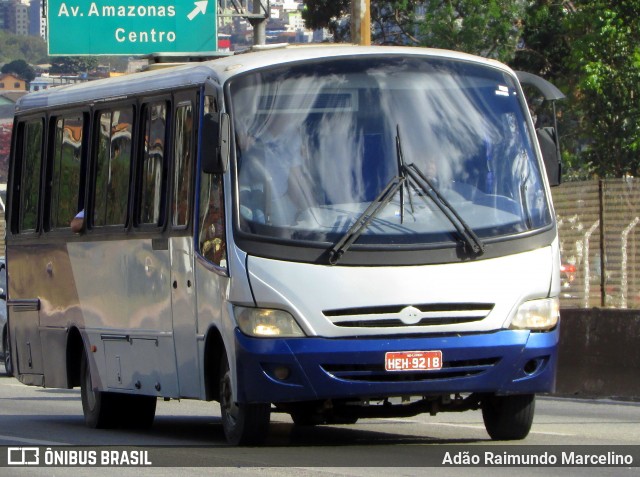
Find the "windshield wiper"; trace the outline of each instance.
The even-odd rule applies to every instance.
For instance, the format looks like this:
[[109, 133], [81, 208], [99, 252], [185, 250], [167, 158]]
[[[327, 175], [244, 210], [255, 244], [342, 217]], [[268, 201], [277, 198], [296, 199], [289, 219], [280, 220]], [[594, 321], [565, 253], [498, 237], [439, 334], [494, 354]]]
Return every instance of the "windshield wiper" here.
[[421, 191], [431, 199], [455, 228], [457, 232], [462, 239], [466, 250], [478, 256], [483, 254], [485, 250], [485, 245], [473, 230], [458, 213], [450, 202], [439, 192], [430, 179], [425, 176], [417, 167], [413, 162], [405, 166], [405, 172], [411, 180], [411, 183], [416, 185]]
[[[396, 128], [396, 152], [397, 156], [398, 172], [399, 176], [406, 179], [406, 175], [405, 171], [406, 167], [402, 150], [402, 145], [400, 137], [400, 129], [398, 124]], [[405, 188], [404, 183], [400, 189], [400, 223], [402, 224], [404, 221], [404, 192]], [[411, 193], [408, 194], [409, 202], [411, 207], [411, 211], [413, 214], [414, 210], [413, 203]]]
[[[414, 163], [406, 164], [403, 156], [399, 125], [397, 125], [396, 144], [400, 174], [403, 177], [409, 176], [412, 181], [407, 183], [412, 183], [431, 199], [451, 223], [462, 238], [466, 249], [475, 255], [479, 256], [483, 254], [485, 250], [485, 245], [472, 229], [458, 213], [450, 202], [441, 194], [430, 179], [420, 171]], [[411, 202], [411, 196], [409, 193], [409, 198]], [[414, 205], [411, 203], [412, 211]], [[403, 203], [400, 204], [402, 209]]]
[[389, 203], [395, 194], [403, 185], [406, 179], [406, 177], [396, 176], [388, 183], [380, 194], [374, 199], [363, 213], [359, 215], [357, 219], [337, 243], [332, 248], [329, 252], [329, 264], [334, 265], [340, 260], [343, 255], [348, 249], [366, 229], [383, 208]]
[[[405, 182], [418, 188], [431, 199], [454, 227], [464, 243], [466, 251], [477, 256], [482, 255], [485, 250], [485, 245], [473, 230], [458, 213], [450, 202], [439, 192], [430, 179], [425, 176], [413, 163], [406, 165], [403, 154], [399, 126], [397, 130], [396, 142], [398, 166], [398, 176], [392, 178], [380, 194], [376, 197], [342, 237], [329, 251], [329, 265], [335, 265], [358, 238], [367, 228], [371, 222], [392, 199], [398, 190], [401, 190], [400, 207], [401, 223], [404, 217], [404, 188]], [[409, 201], [413, 212], [413, 202], [409, 193]]]

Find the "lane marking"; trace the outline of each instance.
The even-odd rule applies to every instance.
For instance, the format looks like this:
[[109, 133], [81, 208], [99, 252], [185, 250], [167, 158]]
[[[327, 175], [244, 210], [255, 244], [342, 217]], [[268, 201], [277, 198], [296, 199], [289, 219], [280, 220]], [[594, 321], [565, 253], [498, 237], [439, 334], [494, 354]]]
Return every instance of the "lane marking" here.
[[65, 442], [47, 441], [38, 439], [34, 439], [24, 438], [14, 436], [0, 435], [0, 440], [4, 441], [4, 440], [12, 442], [16, 442], [29, 444], [40, 445], [45, 446], [43, 445], [65, 446], [72, 445], [69, 443]]
[[[485, 426], [483, 425], [464, 424], [448, 423], [435, 422], [423, 421], [412, 419], [384, 418], [379, 418], [379, 420], [395, 424], [417, 424], [427, 426], [437, 426], [461, 428], [465, 428], [477, 430], [485, 430]], [[575, 436], [577, 434], [546, 431], [530, 430], [530, 434], [548, 435], [568, 437]], [[369, 424], [374, 424], [377, 422], [373, 421]]]
[[[485, 427], [480, 425], [457, 424], [451, 423], [425, 423], [425, 425], [432, 425], [450, 427], [468, 428], [475, 429], [485, 430]], [[541, 431], [531, 430], [529, 434], [551, 435], [558, 436], [563, 436], [567, 437], [572, 436], [576, 436], [576, 434], [565, 433], [555, 432]]]

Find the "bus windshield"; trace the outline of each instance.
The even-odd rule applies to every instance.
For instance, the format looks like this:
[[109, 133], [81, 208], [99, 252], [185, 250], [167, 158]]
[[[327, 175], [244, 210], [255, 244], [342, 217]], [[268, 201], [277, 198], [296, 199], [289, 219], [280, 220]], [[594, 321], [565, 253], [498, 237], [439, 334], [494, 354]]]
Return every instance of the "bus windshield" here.
[[[403, 183], [359, 231], [354, 247], [365, 245], [388, 246], [451, 243], [459, 239], [460, 230], [426, 190], [433, 187], [469, 230], [481, 239], [506, 237], [546, 227], [552, 222], [541, 173], [524, 112], [526, 106], [512, 77], [499, 69], [463, 61], [413, 56], [386, 56], [342, 59], [292, 65], [248, 73], [231, 80], [229, 90], [237, 144], [238, 226], [241, 232], [268, 238], [336, 244], [397, 177]], [[406, 178], [407, 166], [428, 180], [420, 185]]]

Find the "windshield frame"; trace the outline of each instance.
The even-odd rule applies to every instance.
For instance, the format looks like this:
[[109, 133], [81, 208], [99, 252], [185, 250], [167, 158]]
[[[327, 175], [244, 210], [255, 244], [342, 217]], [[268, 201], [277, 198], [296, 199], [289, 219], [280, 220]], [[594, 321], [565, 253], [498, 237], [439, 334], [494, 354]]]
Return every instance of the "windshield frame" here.
[[321, 242], [247, 232], [241, 228], [238, 168], [238, 148], [234, 117], [234, 99], [231, 91], [233, 83], [243, 77], [290, 67], [313, 66], [323, 62], [372, 60], [392, 57], [433, 59], [441, 62], [468, 63], [481, 68], [493, 69], [509, 76], [517, 92], [517, 98], [526, 126], [534, 162], [541, 175], [541, 184], [549, 214], [548, 223], [541, 227], [516, 233], [482, 238], [485, 249], [481, 257], [469, 255], [460, 241], [454, 240], [419, 243], [398, 243], [378, 244], [354, 242], [349, 251], [340, 261], [340, 265], [401, 265], [446, 263], [489, 258], [530, 250], [551, 244], [557, 233], [552, 202], [535, 132], [521, 86], [514, 73], [500, 66], [451, 57], [433, 56], [422, 53], [410, 54], [403, 53], [387, 55], [374, 54], [331, 57], [298, 61], [253, 69], [228, 78], [224, 85], [226, 109], [232, 116], [231, 180], [233, 188], [232, 215], [232, 231], [234, 239], [239, 248], [251, 255], [284, 260], [328, 264], [335, 242]]

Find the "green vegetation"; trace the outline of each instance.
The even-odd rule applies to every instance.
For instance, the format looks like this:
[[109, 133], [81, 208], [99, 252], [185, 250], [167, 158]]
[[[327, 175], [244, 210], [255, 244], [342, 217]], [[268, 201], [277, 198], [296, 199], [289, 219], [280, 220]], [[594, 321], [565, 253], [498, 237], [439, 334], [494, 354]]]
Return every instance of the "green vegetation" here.
[[[567, 100], [559, 104], [560, 122], [559, 132], [562, 139], [565, 180], [577, 180], [595, 176], [604, 177], [640, 176], [640, 3], [636, 0], [575, 0], [571, 1], [543, 0], [371, 0], [372, 43], [436, 47], [463, 51], [500, 60], [518, 69], [541, 75], [555, 84], [567, 95]], [[10, 72], [24, 67], [13, 60], [23, 60], [29, 64], [52, 63], [52, 74], [75, 74], [90, 71], [98, 64], [109, 64], [122, 71], [122, 57], [69, 57], [47, 58], [46, 43], [41, 38], [17, 36], [0, 31], [0, 63], [12, 64]], [[349, 16], [351, 0], [305, 0], [304, 19], [308, 28], [328, 28], [335, 36], [335, 41], [349, 41]]]
[[127, 57], [116, 56], [86, 57], [49, 57], [46, 42], [39, 37], [15, 35], [0, 29], [0, 65], [5, 64], [2, 68], [3, 73], [11, 72], [19, 75], [29, 82], [35, 77], [32, 66], [40, 64], [51, 64], [51, 74], [58, 74], [75, 75], [93, 70], [99, 65], [109, 65], [117, 71], [124, 71], [127, 66]]
[[17, 75], [23, 79], [29, 82], [33, 80], [36, 76], [34, 70], [25, 60], [19, 59], [20, 60], [15, 60], [8, 63], [4, 64], [0, 70], [1, 73], [6, 74], [12, 73]]
[[60, 56], [51, 58], [51, 64], [50, 73], [57, 75], [74, 75], [82, 72], [86, 72], [94, 69], [99, 65], [98, 58], [99, 57], [91, 56], [76, 57]]
[[21, 59], [30, 64], [39, 64], [48, 62], [46, 41], [38, 37], [14, 35], [0, 29], [0, 63], [8, 63], [12, 61]]
[[[536, 0], [529, 2], [521, 0], [371, 0], [372, 43], [417, 45], [458, 50], [500, 60], [518, 69], [538, 74], [553, 82], [567, 95], [567, 100], [560, 105], [560, 134], [562, 139], [565, 180], [579, 180], [595, 176], [604, 177], [640, 176], [640, 3], [636, 0], [576, 0], [572, 1]], [[350, 0], [305, 0], [303, 16], [309, 27], [330, 29], [339, 41], [349, 41], [349, 24], [340, 20], [350, 13]]]

